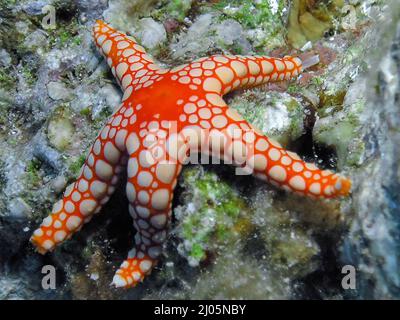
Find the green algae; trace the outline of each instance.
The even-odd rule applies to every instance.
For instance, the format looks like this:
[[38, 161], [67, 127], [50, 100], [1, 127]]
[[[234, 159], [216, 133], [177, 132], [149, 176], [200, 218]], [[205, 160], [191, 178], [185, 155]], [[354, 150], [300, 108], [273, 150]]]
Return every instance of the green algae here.
[[69, 165], [69, 170], [73, 176], [77, 176], [85, 161], [86, 157], [85, 155], [81, 155]]
[[35, 84], [37, 80], [37, 75], [35, 66], [32, 66], [24, 65], [21, 70], [21, 72], [23, 75], [26, 82], [29, 86], [31, 86]]
[[228, 51], [232, 54], [237, 55], [242, 55], [243, 53], [243, 49], [239, 44], [235, 42], [229, 45], [226, 45], [225, 42], [221, 41], [218, 41], [218, 46]]
[[11, 9], [17, 2], [17, 0], [2, 0], [0, 3], [0, 8], [3, 9]]
[[35, 188], [39, 187], [42, 181], [42, 178], [40, 172], [41, 167], [42, 163], [41, 161], [35, 158], [34, 158], [27, 163], [25, 173], [26, 171], [25, 178], [26, 184], [31, 188]]
[[91, 119], [93, 122], [93, 131], [101, 129], [106, 121], [112, 114], [112, 110], [109, 109], [111, 108], [104, 108], [96, 115], [98, 116], [94, 117], [92, 115]]
[[192, 8], [193, 0], [174, 0], [170, 1], [164, 0], [157, 5], [158, 9], [156, 9], [151, 12], [151, 16], [156, 19], [160, 21], [164, 21], [167, 19], [174, 19], [179, 22], [183, 22], [189, 11]]
[[79, 46], [82, 40], [81, 36], [79, 33], [80, 27], [77, 18], [73, 18], [71, 21], [58, 23], [57, 28], [49, 30], [49, 48], [62, 48], [70, 45]]
[[206, 250], [215, 250], [214, 241], [221, 243], [229, 242], [232, 238], [237, 236], [239, 228], [236, 224], [240, 221], [242, 216], [247, 212], [248, 207], [244, 200], [240, 198], [237, 192], [225, 181], [221, 181], [215, 173], [206, 171], [200, 173], [195, 167], [183, 170], [182, 177], [185, 184], [191, 190], [187, 190], [187, 197], [191, 192], [195, 192], [193, 201], [197, 211], [193, 212], [187, 208], [181, 208], [177, 210], [183, 212], [184, 216], [179, 228], [180, 236], [184, 239], [188, 257], [192, 264], [197, 264], [206, 257]]
[[[250, 39], [257, 51], [264, 52], [266, 48], [270, 50], [277, 47], [283, 46], [285, 42], [285, 31], [283, 13], [287, 4], [287, 0], [277, 0], [277, 8], [272, 8], [271, 3], [265, 0], [260, 1], [250, 0], [241, 1], [237, 0], [230, 1], [226, 0], [222, 0], [213, 4], [213, 9], [222, 13], [220, 20], [233, 19], [237, 21], [247, 30], [257, 30], [257, 33], [261, 33], [258, 40]], [[232, 51], [238, 54], [241, 52]]]
[[195, 168], [188, 168], [182, 172], [183, 181], [190, 186], [191, 192], [195, 192], [195, 199], [200, 202], [195, 204], [197, 208], [195, 212], [187, 212], [180, 226], [180, 232], [188, 248], [188, 256], [195, 265], [206, 257], [206, 251], [213, 248], [212, 241], [227, 242], [235, 232], [235, 224], [240, 220], [240, 216], [246, 212], [248, 208], [245, 202], [232, 188], [228, 183], [220, 180], [214, 172], [203, 172], [199, 178], [199, 171]]
[[[178, 206], [174, 211], [178, 225], [172, 232], [183, 241], [178, 247], [178, 252], [186, 257], [192, 266], [198, 266], [199, 262], [206, 261], [194, 281], [178, 290], [163, 288], [163, 298], [189, 298], [193, 299], [232, 298], [251, 298], [255, 299], [268, 298], [289, 298], [291, 293], [291, 282], [297, 280], [318, 268], [320, 249], [313, 237], [313, 225], [307, 225], [272, 197], [273, 193], [259, 187], [247, 194], [246, 198], [236, 189], [235, 184], [229, 183], [214, 172], [198, 166], [183, 169], [180, 185], [183, 189], [181, 198], [184, 205]], [[177, 277], [176, 267], [170, 261], [158, 275], [159, 280], [167, 283]], [[148, 298], [159, 297], [159, 292], [154, 292]], [[203, 235], [198, 238], [194, 233]]]
[[[218, 177], [216, 173], [210, 171], [206, 171], [200, 167], [192, 167], [184, 170], [182, 175], [183, 197], [184, 206], [178, 206], [174, 212], [180, 221], [177, 231], [183, 242], [181, 248], [186, 254], [190, 264], [195, 266], [207, 257], [209, 252], [217, 252], [221, 255], [223, 250], [228, 250], [233, 243], [243, 246], [256, 234], [260, 234], [263, 240], [259, 245], [264, 246], [268, 254], [265, 263], [282, 277], [301, 277], [316, 267], [315, 257], [319, 255], [319, 247], [312, 238], [309, 229], [305, 228], [304, 224], [286, 210], [274, 206], [269, 194], [248, 195], [251, 206], [238, 191], [232, 185]], [[265, 221], [259, 225], [252, 220]]]
[[90, 106], [87, 107], [82, 109], [81, 109], [79, 113], [80, 113], [80, 115], [84, 116], [89, 118], [92, 114], [92, 110]]
[[[271, 21], [274, 17], [269, 1], [257, 1], [247, 0], [243, 1], [235, 0], [231, 1], [225, 0], [215, 2], [214, 7], [215, 9], [220, 10], [226, 15], [234, 19], [239, 22], [243, 26], [247, 28], [258, 28], [267, 21]], [[277, 13], [281, 13], [284, 8], [284, 1], [278, 1]], [[237, 10], [228, 10], [233, 7], [237, 7]]]
[[14, 89], [16, 86], [16, 80], [14, 76], [11, 71], [7, 68], [0, 68], [0, 88], [1, 88], [8, 91]]

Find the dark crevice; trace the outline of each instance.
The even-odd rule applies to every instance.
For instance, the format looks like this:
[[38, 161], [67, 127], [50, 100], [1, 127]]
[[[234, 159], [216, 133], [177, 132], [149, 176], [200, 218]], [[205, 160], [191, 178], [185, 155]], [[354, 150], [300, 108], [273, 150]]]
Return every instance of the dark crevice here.
[[335, 170], [337, 167], [337, 156], [336, 151], [334, 147], [316, 143], [313, 138], [313, 130], [316, 120], [316, 114], [315, 109], [310, 106], [304, 106], [307, 110], [307, 115], [304, 120], [305, 133], [297, 139], [289, 143], [288, 149], [299, 154], [304, 161], [316, 163], [319, 168]]
[[68, 2], [68, 5], [63, 4], [62, 2], [58, 3], [56, 1], [55, 5], [56, 9], [56, 20], [59, 21], [64, 22], [68, 22], [72, 20], [73, 18], [77, 16], [78, 10], [77, 5], [73, 2]]
[[304, 160], [308, 162], [313, 162], [317, 164], [317, 166], [323, 169], [328, 169], [335, 170], [337, 166], [337, 156], [335, 148], [333, 147], [315, 143], [312, 136], [312, 131], [308, 131], [300, 137], [294, 141], [289, 144], [288, 149], [299, 154], [302, 158]]
[[293, 292], [293, 299], [301, 299], [305, 297], [309, 299], [325, 299], [331, 297], [343, 297], [344, 291], [341, 286], [342, 276], [341, 269], [342, 267], [339, 262], [337, 249], [340, 238], [340, 234], [333, 234], [329, 233], [329, 234], [318, 235], [315, 237], [320, 247], [321, 264], [319, 269], [304, 277], [292, 282]]

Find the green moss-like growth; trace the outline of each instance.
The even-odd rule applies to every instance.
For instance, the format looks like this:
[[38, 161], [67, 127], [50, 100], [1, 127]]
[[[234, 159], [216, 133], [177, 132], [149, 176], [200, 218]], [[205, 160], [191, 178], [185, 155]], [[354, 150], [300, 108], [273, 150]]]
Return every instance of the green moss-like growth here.
[[11, 71], [11, 70], [4, 68], [0, 68], [0, 88], [1, 88], [8, 91], [14, 89], [16, 85], [16, 80]]
[[91, 107], [87, 106], [89, 107], [84, 108], [81, 110], [80, 111], [80, 115], [87, 117], [90, 117], [92, 113], [92, 111]]
[[3, 0], [1, 1], [0, 2], [0, 8], [3, 9], [11, 9], [17, 2], [17, 0]]
[[[231, 298], [288, 298], [292, 281], [313, 272], [319, 265], [319, 246], [312, 237], [312, 228], [306, 227], [294, 214], [293, 210], [289, 210], [278, 200], [274, 200], [270, 191], [263, 190], [255, 185], [257, 191], [248, 193], [245, 201], [243, 196], [232, 184], [220, 179], [216, 173], [207, 171], [199, 166], [183, 169], [181, 185], [184, 189], [182, 196], [183, 205], [176, 208], [177, 226], [173, 233], [181, 239], [181, 243], [178, 247], [178, 252], [186, 257], [191, 265], [195, 266], [207, 257], [207, 264], [196, 279], [185, 288], [176, 291], [167, 289], [163, 293], [163, 297], [177, 298], [206, 299], [230, 297]], [[165, 281], [179, 278], [176, 272], [164, 271], [160, 276]], [[310, 203], [311, 207], [320, 208]]]
[[112, 110], [109, 108], [103, 108], [93, 120], [93, 130], [100, 130], [104, 125], [104, 124], [108, 118], [112, 115]]
[[69, 165], [69, 169], [73, 176], [77, 176], [85, 161], [86, 157], [87, 156], [81, 155]]
[[206, 251], [215, 249], [214, 242], [223, 243], [237, 236], [241, 230], [237, 225], [243, 215], [248, 209], [246, 204], [228, 183], [221, 181], [215, 173], [211, 172], [202, 172], [199, 177], [199, 171], [195, 168], [188, 168], [183, 173], [183, 177], [184, 183], [190, 187], [190, 193], [194, 192], [193, 205], [196, 209], [193, 213], [190, 206], [186, 208], [178, 208], [182, 216], [182, 221], [179, 232], [185, 243], [185, 248], [190, 262], [194, 265], [206, 257]]
[[223, 0], [216, 2], [213, 6], [213, 8], [223, 13], [222, 18], [223, 19], [229, 18], [237, 21], [246, 29], [257, 29], [262, 35], [260, 39], [253, 39], [253, 44], [257, 50], [261, 52], [265, 51], [265, 46], [267, 46], [269, 50], [284, 44], [285, 31], [283, 15], [283, 10], [287, 5], [287, 1], [283, 0], [276, 0], [277, 7], [273, 8], [270, 1], [264, 0], [260, 1], [250, 0]]
[[153, 10], [151, 14], [154, 18], [160, 21], [164, 21], [167, 19], [174, 19], [179, 22], [182, 22], [187, 15], [188, 11], [190, 10], [192, 6], [193, 0], [174, 0], [170, 1], [164, 0], [158, 4], [159, 9]]
[[40, 184], [42, 180], [40, 173], [41, 163], [38, 159], [34, 158], [27, 163], [26, 170], [25, 180], [27, 184], [30, 188], [37, 188]]
[[79, 33], [80, 26], [76, 18], [72, 18], [71, 21], [66, 22], [62, 21], [58, 23], [56, 28], [49, 30], [49, 46], [52, 48], [56, 47], [60, 48], [64, 47], [68, 45], [75, 45], [77, 46], [81, 44], [81, 36]]
[[83, 259], [88, 262], [86, 272], [80, 271], [71, 275], [71, 290], [74, 299], [91, 299], [106, 300], [115, 299], [114, 291], [110, 289], [110, 283], [109, 279], [111, 275], [106, 259], [100, 247], [89, 245], [85, 249], [85, 256]]
[[[272, 10], [269, 1], [235, 0], [223, 0], [215, 3], [214, 7], [219, 10], [223, 11], [223, 12], [231, 17], [236, 20], [244, 26], [253, 29], [259, 27], [264, 23], [269, 20], [274, 19]], [[278, 5], [277, 12], [282, 12], [282, 9], [284, 9], [284, 1], [277, 1]], [[229, 10], [230, 7], [238, 7], [234, 10]]]
[[31, 68], [33, 67], [31, 66], [24, 65], [21, 71], [25, 79], [26, 83], [30, 86], [34, 85], [35, 84], [37, 80], [37, 76], [35, 68]]

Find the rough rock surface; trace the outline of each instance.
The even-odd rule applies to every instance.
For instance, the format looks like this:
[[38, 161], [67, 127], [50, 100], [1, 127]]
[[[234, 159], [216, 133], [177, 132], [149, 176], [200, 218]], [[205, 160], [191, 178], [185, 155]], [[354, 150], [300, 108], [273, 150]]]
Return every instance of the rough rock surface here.
[[[398, 97], [400, 89], [400, 5], [394, 1], [352, 0], [321, 1], [308, 5], [306, 0], [184, 1], [106, 0], [75, 1], [61, 0], [1, 1], [0, 10], [0, 299], [79, 299], [222, 298], [287, 299], [400, 298], [399, 259], [399, 120]], [[269, 85], [226, 96], [227, 102], [267, 134], [321, 167], [336, 169], [350, 175], [354, 182], [351, 198], [334, 201], [316, 201], [285, 193], [249, 176], [235, 176], [233, 168], [223, 165], [189, 166], [183, 170], [175, 196], [174, 207], [174, 222], [159, 265], [141, 285], [131, 290], [115, 290], [109, 286], [113, 273], [133, 243], [134, 235], [122, 186], [98, 215], [69, 241], [44, 257], [36, 253], [28, 241], [31, 233], [79, 170], [87, 150], [103, 124], [120, 101], [121, 94], [111, 73], [93, 45], [90, 29], [95, 19], [104, 19], [115, 27], [136, 36], [154, 57], [166, 65], [175, 65], [212, 53], [284, 55], [288, 54], [319, 55], [320, 63], [307, 70], [297, 82]], [[349, 263], [357, 269], [357, 290], [343, 290], [341, 268]], [[42, 269], [43, 265], [53, 265], [57, 271], [57, 290], [42, 290]], [[45, 29], [41, 24], [45, 4], [56, 8], [56, 29]]]

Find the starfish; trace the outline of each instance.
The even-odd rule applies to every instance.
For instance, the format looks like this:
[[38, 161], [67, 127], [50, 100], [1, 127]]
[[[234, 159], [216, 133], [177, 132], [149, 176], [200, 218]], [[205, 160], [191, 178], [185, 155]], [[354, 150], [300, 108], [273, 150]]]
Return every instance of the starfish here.
[[52, 211], [33, 234], [31, 240], [40, 253], [46, 253], [70, 237], [92, 218], [110, 198], [123, 171], [127, 168], [126, 194], [129, 201], [129, 210], [136, 230], [135, 245], [114, 276], [113, 283], [116, 287], [131, 287], [142, 281], [155, 265], [160, 255], [170, 222], [173, 193], [182, 166], [193, 159], [192, 154], [217, 157], [280, 188], [313, 198], [330, 198], [349, 195], [351, 185], [350, 180], [331, 171], [318, 169], [314, 164], [305, 162], [296, 154], [286, 150], [277, 142], [269, 138], [242, 118], [240, 114], [224, 102], [223, 95], [237, 88], [249, 88], [269, 82], [286, 81], [296, 77], [302, 70], [302, 61], [297, 57], [276, 58], [261, 56], [216, 55], [199, 59], [187, 64], [169, 69], [161, 68], [133, 38], [117, 31], [102, 21], [97, 21], [93, 29], [96, 45], [105, 58], [124, 93], [121, 104], [102, 129], [91, 148], [77, 180], [66, 188], [63, 198], [54, 204]]

